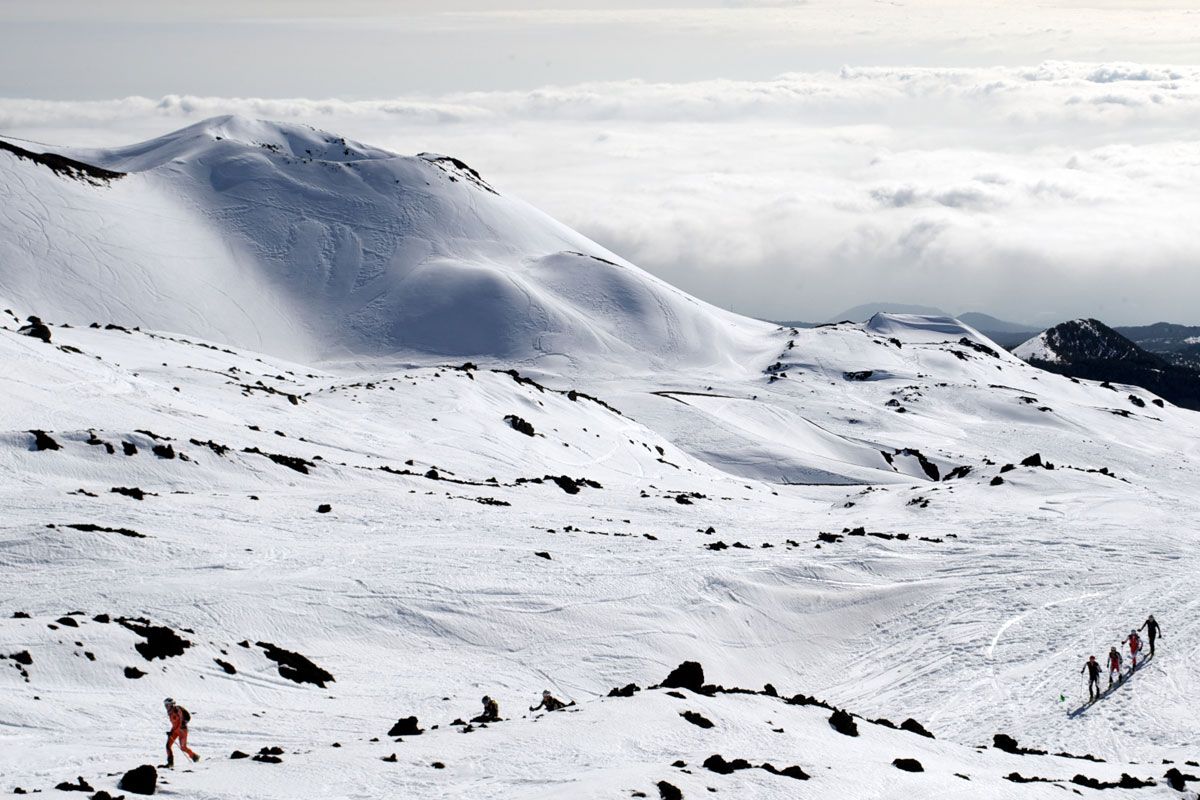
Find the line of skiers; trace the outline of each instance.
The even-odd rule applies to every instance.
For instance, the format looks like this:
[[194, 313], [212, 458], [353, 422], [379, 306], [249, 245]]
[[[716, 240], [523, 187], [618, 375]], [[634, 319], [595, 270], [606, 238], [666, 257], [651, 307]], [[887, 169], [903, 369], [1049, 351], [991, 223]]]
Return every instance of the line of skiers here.
[[[200, 761], [200, 756], [188, 747], [188, 727], [191, 717], [190, 713], [171, 698], [165, 698], [164, 705], [171, 726], [167, 733], [166, 751], [167, 753], [166, 768], [173, 768], [174, 764], [173, 746], [178, 744], [179, 749], [194, 762]], [[501, 721], [498, 704], [490, 695], [482, 697], [483, 713], [471, 720], [474, 724]], [[548, 689], [543, 691], [540, 704], [529, 708], [530, 712], [542, 710], [549, 712], [560, 710], [570, 705], [554, 697]]]
[[[1131, 661], [1130, 674], [1137, 669], [1138, 655], [1143, 649], [1139, 630], [1145, 630], [1148, 636], [1150, 657], [1154, 657], [1156, 640], [1161, 634], [1161, 628], [1151, 613], [1141, 628], [1131, 630], [1129, 635], [1121, 643], [1129, 645]], [[1088, 674], [1088, 684], [1089, 702], [1093, 702], [1101, 696], [1100, 681], [1101, 667], [1095, 656], [1091, 655], [1080, 671]], [[1112, 646], [1107, 657], [1109, 684], [1110, 690], [1114, 683], [1114, 674], [1117, 684], [1125, 678], [1122, 672], [1122, 657], [1116, 646]]]

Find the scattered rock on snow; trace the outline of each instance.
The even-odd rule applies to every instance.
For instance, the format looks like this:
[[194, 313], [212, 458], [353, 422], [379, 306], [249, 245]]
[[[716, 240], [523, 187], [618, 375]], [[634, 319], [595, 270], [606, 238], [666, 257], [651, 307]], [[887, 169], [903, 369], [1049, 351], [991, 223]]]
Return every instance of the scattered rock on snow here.
[[665, 688], [681, 688], [688, 689], [694, 692], [701, 693], [705, 680], [702, 664], [694, 661], [685, 661], [671, 671], [661, 685]]
[[29, 431], [35, 438], [34, 445], [34, 450], [37, 451], [51, 450], [56, 451], [61, 449], [61, 445], [43, 430], [38, 430], [34, 429]]
[[312, 683], [324, 689], [326, 682], [335, 682], [334, 676], [316, 665], [306, 657], [298, 653], [281, 648], [271, 643], [259, 641], [256, 645], [263, 649], [266, 656], [278, 664], [278, 671], [281, 676], [298, 683]]
[[151, 765], [142, 765], [125, 773], [120, 780], [118, 786], [121, 790], [143, 795], [155, 795], [157, 784], [157, 772], [155, 767]]
[[535, 436], [535, 430], [532, 424], [521, 417], [514, 414], [509, 414], [504, 417], [504, 421], [514, 430], [531, 437]]
[[907, 758], [895, 758], [892, 763], [898, 769], [909, 772], [924, 772], [923, 766], [917, 759]]
[[857, 725], [849, 713], [840, 709], [835, 709], [829, 719], [829, 724], [838, 732], [848, 736], [855, 737], [859, 735]]
[[417, 716], [409, 716], [398, 720], [388, 732], [388, 737], [420, 735], [423, 731], [419, 726]]
[[55, 789], [62, 791], [94, 791], [94, 789], [81, 775], [74, 784], [66, 781], [61, 782], [55, 786]]

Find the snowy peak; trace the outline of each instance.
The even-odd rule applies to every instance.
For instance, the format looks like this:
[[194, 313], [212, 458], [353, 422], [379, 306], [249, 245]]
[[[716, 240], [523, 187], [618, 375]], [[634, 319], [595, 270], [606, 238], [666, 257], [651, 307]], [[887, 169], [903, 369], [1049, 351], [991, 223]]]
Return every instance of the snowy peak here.
[[768, 327], [709, 306], [646, 273], [517, 199], [502, 195], [464, 161], [445, 155], [401, 156], [308, 127], [221, 116], [131, 147], [71, 153], [82, 161], [131, 175], [113, 193], [75, 191], [19, 160], [0, 160], [0, 181], [10, 178], [28, 188], [0, 213], [0, 252], [11, 250], [10, 266], [0, 278], [0, 296], [12, 306], [56, 321], [117, 323], [172, 331], [293, 358], [393, 357], [414, 361], [456, 358], [537, 364], [546, 369], [620, 371], [689, 364], [741, 368], [764, 348]]
[[1158, 359], [1140, 348], [1131, 341], [1103, 323], [1094, 319], [1078, 319], [1059, 324], [1041, 333], [1014, 349], [1013, 354], [1026, 361], [1040, 361], [1052, 363], [1067, 363], [1091, 360], [1096, 361], [1127, 361], [1142, 364], [1154, 364]]
[[340, 162], [395, 158], [395, 154], [365, 145], [301, 124], [268, 122], [234, 115], [226, 115], [205, 120], [161, 137], [130, 146], [89, 152], [90, 158], [110, 168], [128, 172], [141, 172], [158, 168], [175, 161], [200, 161], [212, 158], [228, 158], [240, 152], [260, 151], [291, 159]]
[[1141, 387], [1183, 407], [1200, 409], [1200, 371], [1187, 364], [1173, 364], [1156, 354], [1148, 352], [1113, 329], [1094, 319], [1080, 319], [1060, 324], [1041, 333], [1013, 350], [1015, 356], [1036, 366], [1076, 377], [1100, 381], [1106, 386], [1116, 383]]

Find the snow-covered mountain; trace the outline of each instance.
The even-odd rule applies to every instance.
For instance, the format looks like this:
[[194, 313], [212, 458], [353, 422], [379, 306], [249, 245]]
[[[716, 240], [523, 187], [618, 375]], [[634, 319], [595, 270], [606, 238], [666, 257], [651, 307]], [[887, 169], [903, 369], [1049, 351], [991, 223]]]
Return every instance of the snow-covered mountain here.
[[1107, 383], [1116, 382], [1140, 386], [1184, 407], [1200, 410], [1200, 371], [1186, 364], [1173, 364], [1159, 354], [1148, 352], [1115, 330], [1094, 319], [1082, 319], [1066, 322], [1048, 329], [1015, 348], [1013, 354], [1037, 366], [1057, 372]]
[[[43, 790], [78, 781], [113, 794], [124, 770], [162, 759], [165, 695], [193, 712], [191, 743], [206, 759], [163, 775], [165, 792], [196, 798], [382, 797], [609, 798], [645, 796], [1050, 798], [1112, 786], [1105, 796], [1170, 797], [1200, 769], [1191, 688], [1200, 678], [1194, 583], [1200, 564], [1200, 417], [1142, 389], [1068, 378], [1030, 366], [955, 318], [892, 314], [805, 330], [754, 323], [698, 303], [487, 186], [454, 161], [405, 159], [304, 129], [222, 119], [133, 148], [65, 155], [125, 175], [87, 180], [10, 151], [0, 152], [0, 284], [8, 312], [0, 326], [0, 791]], [[1157, 655], [1093, 705], [1083, 706], [1080, 668], [1090, 653], [1101, 657], [1153, 611], [1164, 627]], [[510, 333], [465, 364], [454, 330], [474, 324], [471, 309]], [[417, 311], [407, 290], [424, 270], [449, 308], [440, 328]], [[380, 293], [363, 306], [350, 272], [387, 260], [371, 289]], [[462, 270], [500, 275], [529, 299], [456, 279]], [[467, 725], [485, 693], [499, 700], [502, 722]], [[546, 688], [575, 706], [551, 713], [528, 711]], [[30, 314], [43, 318], [49, 343], [18, 332]]]
[[49, 319], [85, 323], [95, 320], [170, 330], [293, 357], [428, 356], [491, 358], [514, 362], [590, 361], [587, 366], [680, 363], [706, 366], [739, 363], [744, 339], [761, 326], [700, 302], [647, 274], [518, 200], [503, 195], [456, 158], [427, 154], [407, 158], [303, 126], [222, 116], [138, 145], [108, 150], [67, 152], [80, 161], [123, 174], [110, 180], [71, 180], [31, 160], [0, 151], [0, 186], [3, 190], [0, 297], [8, 306], [36, 307]]

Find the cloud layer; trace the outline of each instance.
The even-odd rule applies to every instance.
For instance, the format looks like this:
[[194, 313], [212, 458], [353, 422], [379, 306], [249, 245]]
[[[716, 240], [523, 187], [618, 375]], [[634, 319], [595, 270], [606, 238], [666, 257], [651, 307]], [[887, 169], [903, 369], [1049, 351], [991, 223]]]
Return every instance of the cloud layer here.
[[767, 81], [599, 82], [522, 91], [464, 92], [363, 101], [172, 96], [84, 102], [0, 99], [0, 130], [54, 145], [106, 146], [146, 138], [222, 112], [304, 122], [402, 152], [439, 151], [461, 156], [507, 192], [515, 193], [671, 282], [722, 306], [768, 318], [823, 319], [846, 307], [877, 299], [938, 305], [957, 311], [979, 309], [1023, 321], [1044, 322], [1088, 314], [1119, 324], [1157, 320], [1198, 323], [1200, 220], [1200, 67], [1145, 64], [1046, 62], [1022, 68], [864, 68], [787, 74]]

